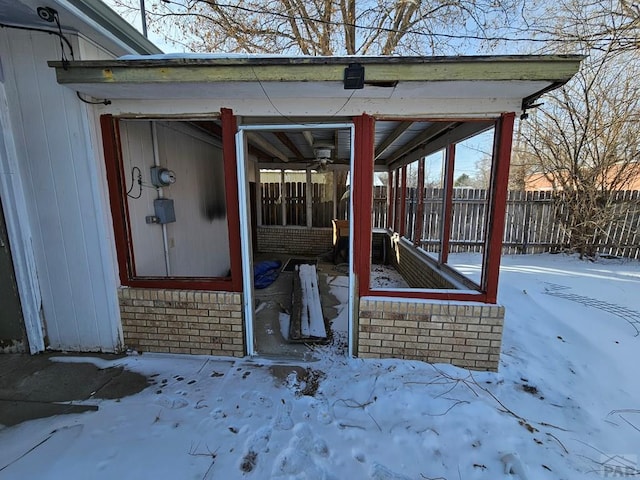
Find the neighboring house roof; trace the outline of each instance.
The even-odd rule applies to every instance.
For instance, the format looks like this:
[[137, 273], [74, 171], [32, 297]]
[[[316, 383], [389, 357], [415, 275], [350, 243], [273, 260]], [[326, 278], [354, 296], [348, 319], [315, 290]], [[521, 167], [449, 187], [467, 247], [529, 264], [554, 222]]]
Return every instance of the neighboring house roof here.
[[63, 30], [79, 32], [118, 56], [128, 54], [162, 54], [161, 50], [141, 34], [131, 25], [100, 0], [0, 0], [0, 24], [4, 25], [32, 27], [50, 30], [56, 30], [55, 24], [43, 20], [38, 16], [37, 8], [47, 6], [57, 11]]
[[[640, 163], [627, 164], [623, 167], [619, 164], [613, 164], [607, 172], [606, 179], [606, 183], [610, 186], [615, 184], [616, 190], [640, 190]], [[551, 173], [546, 174], [542, 173], [534, 173], [525, 177], [524, 184], [526, 191], [562, 189], [562, 182], [557, 180], [558, 176]], [[625, 169], [621, 173], [621, 168]]]
[[524, 182], [524, 187], [526, 191], [547, 190], [553, 190], [554, 186], [552, 181], [543, 173], [534, 173], [525, 177]]

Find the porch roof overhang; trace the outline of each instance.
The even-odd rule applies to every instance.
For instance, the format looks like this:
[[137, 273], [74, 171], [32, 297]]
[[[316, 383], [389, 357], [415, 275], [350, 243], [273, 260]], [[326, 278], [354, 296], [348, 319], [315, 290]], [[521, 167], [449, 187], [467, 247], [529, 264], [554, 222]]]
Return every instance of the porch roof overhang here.
[[[265, 96], [259, 84], [283, 84], [281, 90], [292, 97], [312, 91], [317, 97], [341, 96], [348, 97], [357, 92], [359, 98], [388, 98], [420, 97], [430, 92], [432, 97], [438, 97], [454, 86], [472, 86], [479, 91], [471, 96], [467, 89], [456, 89], [458, 94], [471, 98], [488, 97], [504, 98], [515, 97], [535, 101], [535, 96], [565, 83], [577, 72], [582, 56], [575, 55], [418, 57], [294, 57], [271, 56], [180, 56], [170, 55], [128, 56], [117, 60], [72, 62], [65, 67], [61, 61], [48, 62], [55, 68], [58, 82], [92, 96], [122, 99], [171, 99], [198, 98], [205, 95], [226, 99], [229, 95], [245, 98], [247, 94], [256, 98]], [[343, 85], [345, 68], [354, 62], [365, 67], [364, 90], [344, 90]], [[229, 91], [231, 85], [238, 86]]]
[[[582, 55], [413, 57], [307, 57], [169, 54], [170, 55], [130, 56], [116, 60], [96, 61], [48, 62], [55, 68], [58, 82], [93, 98], [110, 100], [112, 105], [99, 108], [105, 113], [128, 115], [159, 115], [210, 116], [214, 105], [233, 109], [234, 113], [243, 117], [276, 123], [313, 118], [318, 123], [347, 119], [365, 112], [381, 120], [376, 126], [376, 164], [386, 166], [437, 150], [442, 142], [456, 142], [488, 128], [504, 112], [520, 112], [532, 107], [541, 95], [566, 83], [578, 70]], [[298, 148], [292, 148], [281, 136], [267, 141], [283, 155], [267, 154], [273, 162], [277, 157], [303, 162], [313, 158], [312, 146], [301, 140], [292, 139]], [[354, 62], [364, 67], [364, 88], [354, 90], [344, 89], [345, 68]], [[336, 161], [344, 157], [336, 132]], [[444, 129], [432, 124], [437, 120], [449, 122]]]

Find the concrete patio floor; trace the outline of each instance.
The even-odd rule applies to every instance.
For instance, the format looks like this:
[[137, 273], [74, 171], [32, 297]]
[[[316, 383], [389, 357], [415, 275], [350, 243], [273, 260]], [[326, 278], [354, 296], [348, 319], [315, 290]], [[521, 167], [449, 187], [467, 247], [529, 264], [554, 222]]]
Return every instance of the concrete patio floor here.
[[[67, 363], [52, 361], [52, 357], [73, 357], [62, 353], [48, 353], [33, 356], [25, 354], [0, 354], [0, 425], [12, 426], [28, 420], [63, 414], [77, 413], [99, 410], [97, 405], [80, 405], [73, 402], [88, 400], [93, 398], [108, 399], [116, 399], [137, 393], [152, 384], [145, 376], [128, 371], [120, 367], [101, 369], [89, 363]], [[117, 355], [90, 354], [91, 356], [112, 360], [122, 357]]]

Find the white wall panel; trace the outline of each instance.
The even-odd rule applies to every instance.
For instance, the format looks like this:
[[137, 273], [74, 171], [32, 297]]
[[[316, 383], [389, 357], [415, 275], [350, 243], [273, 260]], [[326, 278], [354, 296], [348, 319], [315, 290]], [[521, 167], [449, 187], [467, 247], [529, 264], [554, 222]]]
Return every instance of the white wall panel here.
[[[146, 216], [154, 215], [153, 201], [157, 196], [156, 190], [150, 187], [150, 169], [154, 164], [154, 157], [151, 121], [122, 120], [120, 124], [121, 143], [123, 159], [123, 167], [127, 190], [132, 189], [127, 199], [132, 240], [134, 248], [136, 275], [141, 276], [163, 276], [167, 274], [165, 266], [163, 240], [161, 226], [154, 224], [147, 224], [145, 220]], [[131, 178], [136, 166], [138, 168], [145, 186], [141, 190], [137, 184], [137, 170]]]
[[[162, 196], [174, 200], [176, 222], [166, 224], [168, 256], [171, 276], [194, 277], [224, 277], [229, 273], [230, 262], [224, 186], [223, 160], [221, 147], [206, 134], [184, 122], [156, 122], [157, 156], [160, 166], [173, 170], [177, 178], [176, 183], [162, 189]], [[131, 188], [133, 167], [139, 167], [145, 186], [140, 193], [135, 181], [137, 171], [134, 175], [134, 185], [127, 199], [136, 269], [137, 276], [167, 276], [162, 226], [155, 224], [146, 224], [145, 216], [155, 215], [153, 201], [159, 193], [151, 187], [150, 169], [154, 164], [154, 145], [151, 122], [140, 120], [121, 120], [120, 125], [121, 141], [127, 189]], [[132, 198], [141, 193], [140, 199]]]
[[113, 260], [100, 235], [103, 229], [105, 206], [98, 203], [100, 197], [92, 189], [98, 182], [91, 164], [96, 158], [89, 144], [86, 107], [77, 98], [74, 92], [57, 84], [53, 70], [47, 66], [47, 60], [60, 59], [59, 44], [46, 34], [11, 30], [0, 33], [3, 37], [2, 57], [9, 108], [20, 172], [24, 185], [38, 278], [42, 296], [42, 307], [49, 347], [54, 349], [115, 351], [120, 345], [119, 319], [114, 313], [116, 285], [108, 285], [106, 279], [113, 278], [108, 266]]
[[158, 125], [158, 140], [160, 163], [176, 172], [177, 182], [165, 190], [165, 196], [175, 200], [176, 222], [167, 225], [171, 274], [177, 276], [189, 276], [222, 277], [227, 276], [230, 266], [230, 261], [226, 212], [222, 152], [221, 148], [208, 141], [193, 127], [187, 127], [184, 123], [166, 122]]

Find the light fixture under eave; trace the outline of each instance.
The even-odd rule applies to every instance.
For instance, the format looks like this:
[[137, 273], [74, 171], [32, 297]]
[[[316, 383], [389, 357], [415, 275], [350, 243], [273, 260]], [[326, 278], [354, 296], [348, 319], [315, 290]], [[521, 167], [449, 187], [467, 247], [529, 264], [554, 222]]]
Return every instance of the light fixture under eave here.
[[344, 69], [344, 89], [363, 89], [365, 81], [365, 70], [364, 66], [358, 63], [351, 63]]

